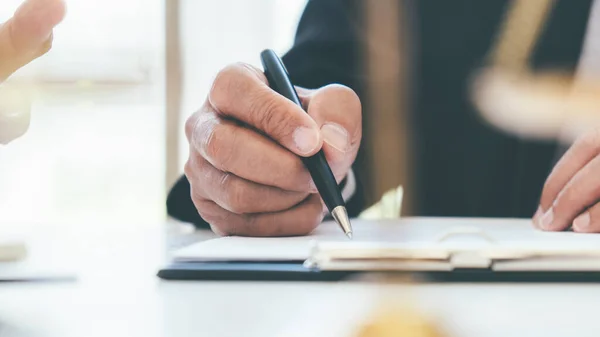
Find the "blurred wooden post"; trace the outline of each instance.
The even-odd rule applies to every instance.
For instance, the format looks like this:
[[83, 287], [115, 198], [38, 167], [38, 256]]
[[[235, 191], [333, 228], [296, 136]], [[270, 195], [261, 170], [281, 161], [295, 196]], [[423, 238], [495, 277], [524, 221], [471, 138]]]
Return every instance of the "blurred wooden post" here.
[[403, 215], [412, 214], [409, 163], [409, 127], [407, 123], [407, 95], [409, 88], [406, 82], [406, 70], [408, 61], [406, 50], [412, 46], [408, 43], [407, 24], [403, 17], [404, 9], [402, 0], [365, 0], [366, 25], [368, 32], [366, 56], [366, 70], [369, 81], [368, 91], [369, 111], [365, 111], [367, 118], [366, 127], [366, 149], [371, 167], [369, 169], [371, 186], [366, 186], [368, 201], [373, 202], [379, 198], [388, 190], [402, 184], [405, 190], [405, 196], [403, 204]]
[[179, 175], [179, 145], [181, 106], [182, 85], [183, 81], [182, 76], [180, 32], [180, 0], [165, 0], [165, 73], [166, 108], [165, 123], [165, 176], [166, 190], [168, 191]]

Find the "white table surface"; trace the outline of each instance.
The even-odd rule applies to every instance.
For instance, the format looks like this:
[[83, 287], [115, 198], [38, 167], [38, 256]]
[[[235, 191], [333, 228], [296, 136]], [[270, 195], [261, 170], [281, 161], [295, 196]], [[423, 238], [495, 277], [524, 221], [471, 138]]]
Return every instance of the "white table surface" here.
[[[155, 277], [156, 270], [165, 262], [168, 240], [195, 240], [210, 237], [210, 233], [183, 234], [157, 227], [140, 231], [118, 232], [98, 229], [91, 233], [72, 234], [52, 243], [52, 253], [55, 258], [66, 257], [79, 274], [75, 282], [56, 283], [0, 284], [0, 336], [118, 337], [193, 336], [329, 336], [351, 336], [350, 330], [382, 295], [415, 304], [447, 329], [449, 336], [464, 337], [509, 336], [600, 336], [600, 284], [431, 284], [414, 286], [409, 289], [394, 286], [383, 288], [368, 282], [312, 283], [165, 282]], [[45, 238], [45, 246], [52, 240]]]

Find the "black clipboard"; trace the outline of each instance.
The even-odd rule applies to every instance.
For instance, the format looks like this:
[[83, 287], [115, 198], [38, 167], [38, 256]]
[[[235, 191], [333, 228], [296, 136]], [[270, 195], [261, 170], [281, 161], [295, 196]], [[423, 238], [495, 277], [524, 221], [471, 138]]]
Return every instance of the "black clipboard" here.
[[274, 281], [331, 282], [341, 281], [359, 273], [352, 271], [322, 271], [306, 268], [299, 262], [187, 262], [171, 263], [159, 271], [157, 275], [160, 279], [169, 280], [208, 281]]
[[[347, 280], [366, 273], [354, 271], [321, 271], [304, 267], [302, 263], [291, 263], [269, 262], [264, 263], [230, 262], [185, 262], [170, 264], [159, 271], [157, 276], [163, 280], [178, 281], [230, 281], [293, 282], [337, 282]], [[395, 274], [409, 275], [419, 283], [600, 283], [600, 272], [531, 272], [527, 271], [507, 272], [494, 271], [487, 269], [458, 269], [453, 271], [443, 272], [389, 272]]]

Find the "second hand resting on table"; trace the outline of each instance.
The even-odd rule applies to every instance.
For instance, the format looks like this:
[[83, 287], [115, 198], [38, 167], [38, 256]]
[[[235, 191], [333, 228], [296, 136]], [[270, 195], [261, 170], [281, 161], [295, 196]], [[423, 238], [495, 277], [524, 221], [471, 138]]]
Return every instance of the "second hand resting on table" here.
[[561, 231], [571, 227], [575, 232], [590, 233], [600, 233], [600, 128], [593, 128], [578, 139], [558, 162], [549, 176], [544, 186], [541, 198], [540, 206], [534, 217], [534, 224], [542, 230], [555, 231]]

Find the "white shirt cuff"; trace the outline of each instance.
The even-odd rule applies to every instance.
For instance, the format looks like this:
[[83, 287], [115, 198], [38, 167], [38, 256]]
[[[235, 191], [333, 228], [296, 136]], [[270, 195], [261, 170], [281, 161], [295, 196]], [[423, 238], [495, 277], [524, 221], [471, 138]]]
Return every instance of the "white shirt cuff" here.
[[341, 192], [343, 198], [346, 202], [353, 196], [356, 191], [356, 179], [352, 169], [350, 169], [347, 174], [346, 177], [346, 182]]

